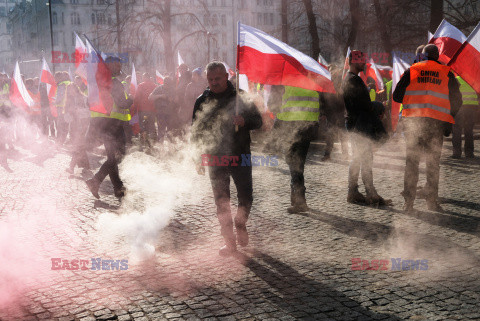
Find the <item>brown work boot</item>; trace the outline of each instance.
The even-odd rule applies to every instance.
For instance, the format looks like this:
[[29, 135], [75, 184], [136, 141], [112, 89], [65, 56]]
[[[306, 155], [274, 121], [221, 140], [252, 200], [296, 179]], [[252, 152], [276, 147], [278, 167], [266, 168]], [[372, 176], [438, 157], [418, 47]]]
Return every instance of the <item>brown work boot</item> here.
[[308, 211], [310, 209], [309, 208], [306, 202], [305, 193], [306, 190], [305, 187], [293, 188], [292, 186], [291, 191], [291, 207], [287, 208], [287, 212], [291, 214], [294, 214]]
[[428, 210], [438, 212], [444, 212], [443, 208], [442, 208], [437, 200], [431, 199], [427, 199], [427, 206]]
[[356, 188], [349, 188], [348, 194], [347, 197], [347, 201], [348, 203], [357, 204], [364, 204], [366, 203], [366, 199], [365, 196], [358, 191], [358, 187], [354, 187]]

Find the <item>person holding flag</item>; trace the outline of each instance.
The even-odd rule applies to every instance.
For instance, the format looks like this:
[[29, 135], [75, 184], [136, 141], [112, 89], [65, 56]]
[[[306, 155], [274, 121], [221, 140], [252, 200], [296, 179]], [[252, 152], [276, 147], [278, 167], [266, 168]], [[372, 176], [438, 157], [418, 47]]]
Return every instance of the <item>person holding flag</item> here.
[[[119, 158], [125, 156], [126, 140], [124, 129], [124, 122], [128, 122], [131, 118], [129, 110], [134, 100], [127, 95], [122, 84], [116, 77], [121, 71], [121, 63], [119, 58], [110, 56], [106, 58], [105, 63], [98, 57], [100, 61], [96, 63], [89, 62], [90, 65], [96, 65], [87, 67], [93, 69], [96, 67], [95, 73], [91, 72], [91, 75], [87, 79], [90, 81], [88, 85], [90, 110], [92, 110], [92, 117], [98, 119], [93, 127], [91, 121], [88, 137], [89, 142], [96, 138], [91, 135], [98, 135], [105, 146], [107, 155], [107, 159], [92, 179], [85, 181], [91, 193], [97, 198], [101, 198], [98, 193], [100, 185], [108, 174], [114, 187], [114, 195], [119, 198], [124, 197], [126, 190], [120, 177], [118, 168]], [[92, 47], [92, 54], [98, 55]], [[104, 82], [98, 82], [100, 78]], [[96, 83], [92, 83], [95, 79]]]
[[[201, 163], [198, 159], [197, 168], [198, 173], [202, 175], [206, 172], [204, 166], [207, 164], [217, 210], [217, 215], [221, 228], [221, 232], [226, 244], [220, 249], [219, 254], [225, 256], [234, 254], [237, 248], [237, 243], [242, 246], [248, 245], [249, 241], [246, 225], [250, 212], [253, 200], [252, 171], [250, 155], [250, 131], [262, 127], [262, 117], [254, 104], [246, 100], [241, 92], [237, 92], [235, 88], [228, 79], [229, 76], [223, 63], [214, 60], [206, 66], [208, 87], [200, 97], [196, 100], [193, 112], [192, 129], [192, 140], [202, 152]], [[237, 213], [233, 221], [230, 209], [230, 177], [232, 177], [237, 189], [238, 201]], [[223, 159], [234, 160], [223, 166], [218, 160]], [[236, 235], [232, 229], [235, 223]]]
[[403, 103], [402, 117], [406, 142], [406, 163], [404, 179], [404, 189], [401, 195], [405, 198], [404, 210], [407, 214], [413, 212], [414, 201], [416, 197], [420, 158], [422, 153], [426, 153], [426, 170], [427, 182], [423, 190], [427, 203], [427, 209], [434, 211], [443, 211], [438, 202], [438, 194], [440, 159], [444, 133], [448, 137], [454, 118], [462, 104], [462, 96], [460, 92], [458, 82], [448, 66], [439, 63], [439, 50], [434, 44], [426, 45], [422, 52], [427, 60], [419, 61], [406, 70], [397, 85], [393, 93], [393, 100], [399, 103]]

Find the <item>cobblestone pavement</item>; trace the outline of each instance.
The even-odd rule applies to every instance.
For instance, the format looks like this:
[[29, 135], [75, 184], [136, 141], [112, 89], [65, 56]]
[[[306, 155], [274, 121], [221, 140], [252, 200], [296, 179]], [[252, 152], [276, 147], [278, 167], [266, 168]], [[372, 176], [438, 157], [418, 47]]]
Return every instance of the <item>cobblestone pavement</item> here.
[[[313, 143], [306, 168], [307, 201], [312, 210], [300, 215], [287, 214], [286, 208], [289, 204], [289, 171], [281, 158], [278, 167], [254, 167], [254, 204], [248, 226], [252, 242], [234, 257], [220, 258], [217, 251], [222, 244], [208, 176], [199, 176], [184, 158], [166, 161], [173, 151], [171, 147], [156, 158], [138, 152], [128, 155], [120, 170], [130, 194], [121, 203], [114, 198], [108, 177], [101, 187], [101, 200], [94, 199], [86, 188], [84, 181], [91, 173], [68, 175], [65, 170], [70, 159], [67, 151], [49, 144], [25, 146], [9, 156], [9, 168], [0, 168], [0, 320], [7, 320], [208, 320], [404, 320], [480, 320], [480, 228], [480, 160], [451, 160], [451, 142], [445, 142], [442, 159], [440, 192], [444, 213], [428, 212], [424, 200], [416, 200], [416, 214], [407, 215], [402, 212], [403, 198], [404, 144], [390, 142], [377, 151], [374, 161], [374, 179], [378, 190], [384, 197], [393, 199], [394, 207], [385, 209], [346, 204], [347, 162], [334, 152], [332, 162], [321, 162], [324, 144]], [[92, 258], [128, 260], [128, 270], [52, 270], [52, 258], [88, 260]], [[396, 270], [391, 258], [405, 260], [427, 260], [426, 270]], [[360, 268], [373, 260], [387, 260], [386, 269], [353, 270], [351, 261], [361, 258]], [[100, 149], [89, 157], [95, 169], [103, 158]], [[424, 182], [424, 164], [422, 164], [420, 184]], [[476, 140], [476, 150], [480, 152], [480, 143]]]

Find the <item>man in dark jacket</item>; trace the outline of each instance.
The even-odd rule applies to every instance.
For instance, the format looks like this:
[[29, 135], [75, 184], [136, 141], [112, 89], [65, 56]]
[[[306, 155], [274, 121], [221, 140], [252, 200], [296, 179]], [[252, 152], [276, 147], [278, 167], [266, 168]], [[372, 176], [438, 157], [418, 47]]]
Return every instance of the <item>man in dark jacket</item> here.
[[[377, 192], [373, 183], [373, 144], [372, 140], [375, 136], [375, 124], [378, 124], [378, 113], [371, 101], [368, 88], [358, 74], [364, 70], [366, 62], [365, 54], [359, 51], [355, 50], [350, 53], [349, 60], [349, 64], [350, 68], [346, 75], [342, 85], [344, 102], [347, 113], [346, 122], [346, 129], [351, 132], [352, 149], [353, 154], [349, 169], [348, 193], [347, 200], [350, 203], [362, 203], [384, 205], [391, 205], [391, 200], [384, 200]], [[366, 199], [358, 190], [358, 180], [361, 169], [362, 178], [366, 191]]]
[[454, 118], [462, 104], [462, 97], [459, 89], [459, 85], [449, 67], [445, 66], [438, 62], [439, 52], [435, 45], [430, 44], [424, 47], [423, 54], [425, 59], [418, 59], [403, 75], [397, 85], [393, 94], [393, 100], [404, 105], [402, 113], [406, 143], [406, 163], [404, 181], [404, 190], [402, 194], [405, 199], [404, 209], [407, 213], [413, 211], [413, 205], [417, 194], [416, 190], [419, 176], [419, 165], [421, 154], [426, 153], [426, 169], [427, 182], [422, 192], [427, 201], [428, 210], [443, 211], [438, 202], [438, 196], [439, 174], [441, 151], [443, 144], [443, 135], [449, 136]]
[[[221, 233], [225, 240], [225, 245], [219, 251], [220, 255], [224, 256], [233, 254], [236, 250], [236, 238], [240, 246], [246, 246], [249, 240], [246, 225], [253, 199], [252, 176], [252, 169], [249, 163], [250, 155], [250, 130], [257, 129], [262, 126], [262, 119], [260, 114], [253, 103], [247, 103], [228, 80], [228, 74], [223, 63], [215, 61], [207, 65], [207, 77], [209, 88], [196, 100], [193, 113], [192, 140], [202, 152], [202, 160], [197, 165], [198, 174], [204, 174], [205, 170], [204, 166], [208, 166], [209, 173], [221, 228]], [[236, 229], [236, 237], [233, 230], [233, 222], [230, 210], [230, 175], [233, 179], [237, 189], [238, 201], [238, 209], [234, 220]]]

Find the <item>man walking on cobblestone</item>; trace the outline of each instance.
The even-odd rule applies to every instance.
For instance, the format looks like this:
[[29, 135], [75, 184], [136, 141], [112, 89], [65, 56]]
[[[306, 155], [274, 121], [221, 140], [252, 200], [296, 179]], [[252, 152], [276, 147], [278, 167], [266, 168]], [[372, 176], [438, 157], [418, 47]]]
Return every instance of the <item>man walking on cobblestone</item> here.
[[[228, 74], [223, 63], [215, 61], [208, 64], [206, 68], [209, 88], [196, 100], [193, 113], [192, 140], [202, 152], [202, 164], [197, 164], [198, 174], [204, 174], [205, 170], [203, 166], [208, 166], [209, 173], [222, 234], [226, 243], [219, 251], [220, 255], [225, 256], [235, 253], [237, 247], [236, 240], [240, 246], [248, 246], [249, 239], [246, 226], [253, 200], [252, 173], [252, 167], [244, 163], [244, 157], [250, 157], [250, 130], [259, 129], [262, 125], [262, 118], [254, 104], [245, 102], [242, 93], [238, 93], [228, 78]], [[238, 210], [233, 222], [230, 207], [230, 177], [232, 177], [237, 190], [238, 200]], [[236, 229], [236, 237], [232, 228], [234, 222]]]
[[402, 115], [403, 119], [406, 143], [406, 163], [404, 179], [404, 190], [402, 194], [405, 200], [404, 209], [406, 213], [413, 212], [413, 204], [416, 197], [416, 191], [419, 173], [418, 169], [421, 153], [426, 152], [426, 167], [427, 183], [424, 189], [428, 210], [443, 211], [438, 202], [438, 194], [440, 159], [444, 134], [449, 135], [454, 118], [462, 104], [462, 99], [458, 82], [449, 67], [438, 62], [439, 54], [438, 48], [434, 45], [430, 44], [423, 49], [423, 54], [427, 60], [420, 61], [414, 64], [405, 72], [397, 85], [393, 95], [394, 102], [403, 103]]
[[124, 122], [128, 122], [131, 118], [129, 110], [134, 100], [125, 93], [123, 86], [119, 80], [115, 78], [120, 72], [121, 69], [120, 58], [108, 57], [105, 61], [112, 75], [112, 84], [111, 95], [113, 99], [113, 108], [110, 115], [92, 112], [92, 118], [99, 118], [98, 122], [94, 122], [98, 128], [89, 128], [89, 140], [95, 140], [90, 135], [99, 135], [105, 147], [107, 155], [107, 159], [92, 179], [86, 181], [87, 185], [91, 192], [96, 198], [100, 198], [98, 193], [100, 185], [108, 174], [114, 188], [115, 197], [123, 197], [125, 194], [125, 189], [119, 175], [118, 164], [121, 158], [125, 155], [126, 143], [126, 139], [124, 129]]

